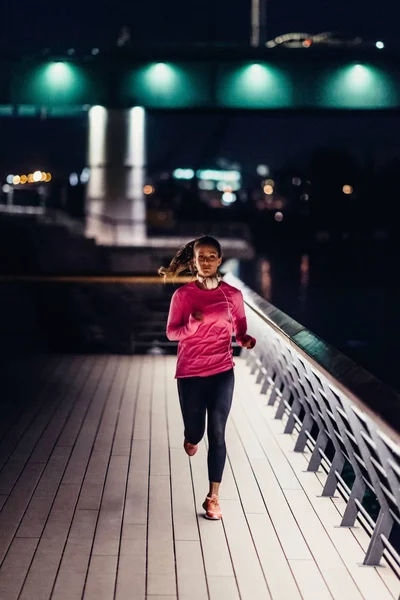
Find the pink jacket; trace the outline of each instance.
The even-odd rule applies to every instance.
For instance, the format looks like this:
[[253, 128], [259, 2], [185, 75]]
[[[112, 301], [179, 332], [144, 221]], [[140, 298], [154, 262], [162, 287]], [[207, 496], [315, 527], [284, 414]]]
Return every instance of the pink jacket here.
[[[237, 342], [241, 345], [250, 339], [255, 340], [246, 334], [247, 326], [243, 298], [241, 291], [222, 281], [216, 290], [202, 290], [193, 282], [187, 284], [176, 290], [172, 297], [166, 331], [168, 339], [174, 341], [179, 341], [176, 374], [176, 378], [213, 375], [231, 369], [234, 365], [231, 338], [233, 332]], [[204, 313], [203, 321], [196, 320], [191, 314], [196, 311]]]

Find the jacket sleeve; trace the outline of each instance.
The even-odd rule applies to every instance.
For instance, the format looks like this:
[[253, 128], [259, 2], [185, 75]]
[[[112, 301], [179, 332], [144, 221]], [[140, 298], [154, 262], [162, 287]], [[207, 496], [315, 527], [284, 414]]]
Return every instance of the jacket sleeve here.
[[201, 322], [197, 320], [190, 314], [188, 322], [184, 323], [183, 302], [181, 295], [176, 292], [172, 297], [169, 312], [166, 331], [167, 338], [171, 341], [179, 341], [187, 338], [196, 333], [201, 323]]
[[246, 317], [244, 304], [243, 297], [242, 293], [239, 291], [234, 298], [232, 315], [233, 319], [233, 325], [235, 336], [237, 343], [241, 346], [249, 340], [252, 340], [254, 345], [256, 341], [253, 337], [247, 334], [247, 321]]

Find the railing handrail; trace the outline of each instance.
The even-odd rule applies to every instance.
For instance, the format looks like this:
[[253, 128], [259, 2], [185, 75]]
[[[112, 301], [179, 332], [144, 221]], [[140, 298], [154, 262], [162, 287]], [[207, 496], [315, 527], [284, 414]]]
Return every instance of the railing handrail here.
[[[230, 272], [223, 279], [242, 291], [245, 303], [251, 309], [291, 345], [295, 350], [310, 362], [313, 367], [322, 373], [339, 390], [343, 393], [373, 420], [395, 443], [400, 445], [400, 395], [392, 388], [381, 381], [355, 362], [289, 316], [261, 297]], [[340, 360], [340, 373], [337, 365]], [[322, 350], [327, 354], [322, 356]]]
[[[225, 280], [241, 290], [244, 297], [250, 333], [258, 337], [258, 343], [248, 355], [247, 361], [256, 377], [256, 383], [261, 385], [260, 393], [265, 394], [269, 406], [276, 407], [275, 419], [285, 419], [285, 433], [298, 432], [294, 450], [301, 453], [311, 449], [307, 471], [317, 471], [321, 466], [327, 474], [321, 496], [332, 497], [338, 489], [347, 502], [341, 521], [341, 526], [353, 526], [357, 518], [371, 537], [364, 561], [365, 565], [379, 565], [383, 555], [400, 579], [400, 543], [390, 536], [395, 527], [400, 528], [400, 434], [399, 419], [400, 397], [396, 392], [259, 296], [232, 274], [227, 274]], [[379, 506], [379, 513], [376, 519], [363, 503], [368, 490], [375, 496]]]

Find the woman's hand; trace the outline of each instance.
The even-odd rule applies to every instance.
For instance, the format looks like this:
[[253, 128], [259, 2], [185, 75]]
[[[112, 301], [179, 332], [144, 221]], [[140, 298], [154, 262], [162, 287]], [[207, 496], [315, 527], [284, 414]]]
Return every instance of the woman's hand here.
[[191, 315], [195, 320], [199, 321], [203, 321], [204, 317], [203, 313], [200, 311], [195, 311], [191, 313]]
[[253, 337], [247, 334], [243, 337], [243, 339], [241, 345], [243, 348], [250, 349], [254, 348], [254, 347], [256, 343], [256, 339]]

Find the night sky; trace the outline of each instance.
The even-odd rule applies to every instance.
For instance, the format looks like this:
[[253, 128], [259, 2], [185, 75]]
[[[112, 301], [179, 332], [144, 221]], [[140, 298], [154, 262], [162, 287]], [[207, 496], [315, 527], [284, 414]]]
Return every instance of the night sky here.
[[[363, 159], [368, 159], [375, 153], [380, 162], [399, 154], [400, 124], [398, 118], [385, 116], [323, 117], [276, 116], [268, 113], [255, 115], [206, 116], [202, 115], [149, 116], [148, 155], [150, 168], [201, 165], [210, 167], [217, 158], [224, 157], [248, 167], [262, 162], [278, 167], [288, 163], [301, 163], [317, 146], [336, 145], [348, 148]], [[137, 1], [108, 0], [102, 3], [94, 0], [73, 0], [57, 3], [46, 0], [3, 0], [0, 5], [0, 47], [16, 50], [38, 50], [46, 47], [62, 50], [72, 47], [86, 49], [98, 46], [102, 50], [115, 46], [118, 33], [123, 25], [129, 26], [133, 43], [146, 44], [219, 41], [245, 44], [249, 40], [251, 0], [205, 0]], [[400, 6], [393, 0], [368, 3], [363, 0], [309, 0], [305, 2], [270, 0], [268, 6], [268, 39], [287, 32], [302, 31], [314, 33], [330, 30], [339, 30], [371, 40], [382, 40], [389, 46], [397, 46]], [[80, 168], [85, 162], [85, 123], [82, 119], [41, 122], [27, 119], [1, 119], [0, 124], [0, 137], [8, 143], [0, 145], [0, 169], [35, 168], [45, 169], [56, 167], [68, 171]]]
[[[47, 0], [2, 0], [0, 8], [0, 26], [2, 46], [16, 48], [27, 47], [31, 48], [56, 45], [72, 46], [85, 44], [106, 47], [114, 43], [119, 29], [124, 25], [130, 26], [133, 40], [150, 43], [169, 42], [221, 41], [245, 43], [249, 38], [249, 29], [251, 0], [191, 0], [187, 2], [180, 0], [131, 0], [106, 0], [102, 2], [91, 0], [70, 0], [66, 2], [51, 2]], [[287, 32], [304, 31], [313, 33], [332, 30], [340, 30], [370, 39], [381, 39], [397, 44], [400, 12], [397, 0], [381, 0], [377, 2], [366, 2], [362, 0], [284, 0], [268, 0], [268, 39]]]

